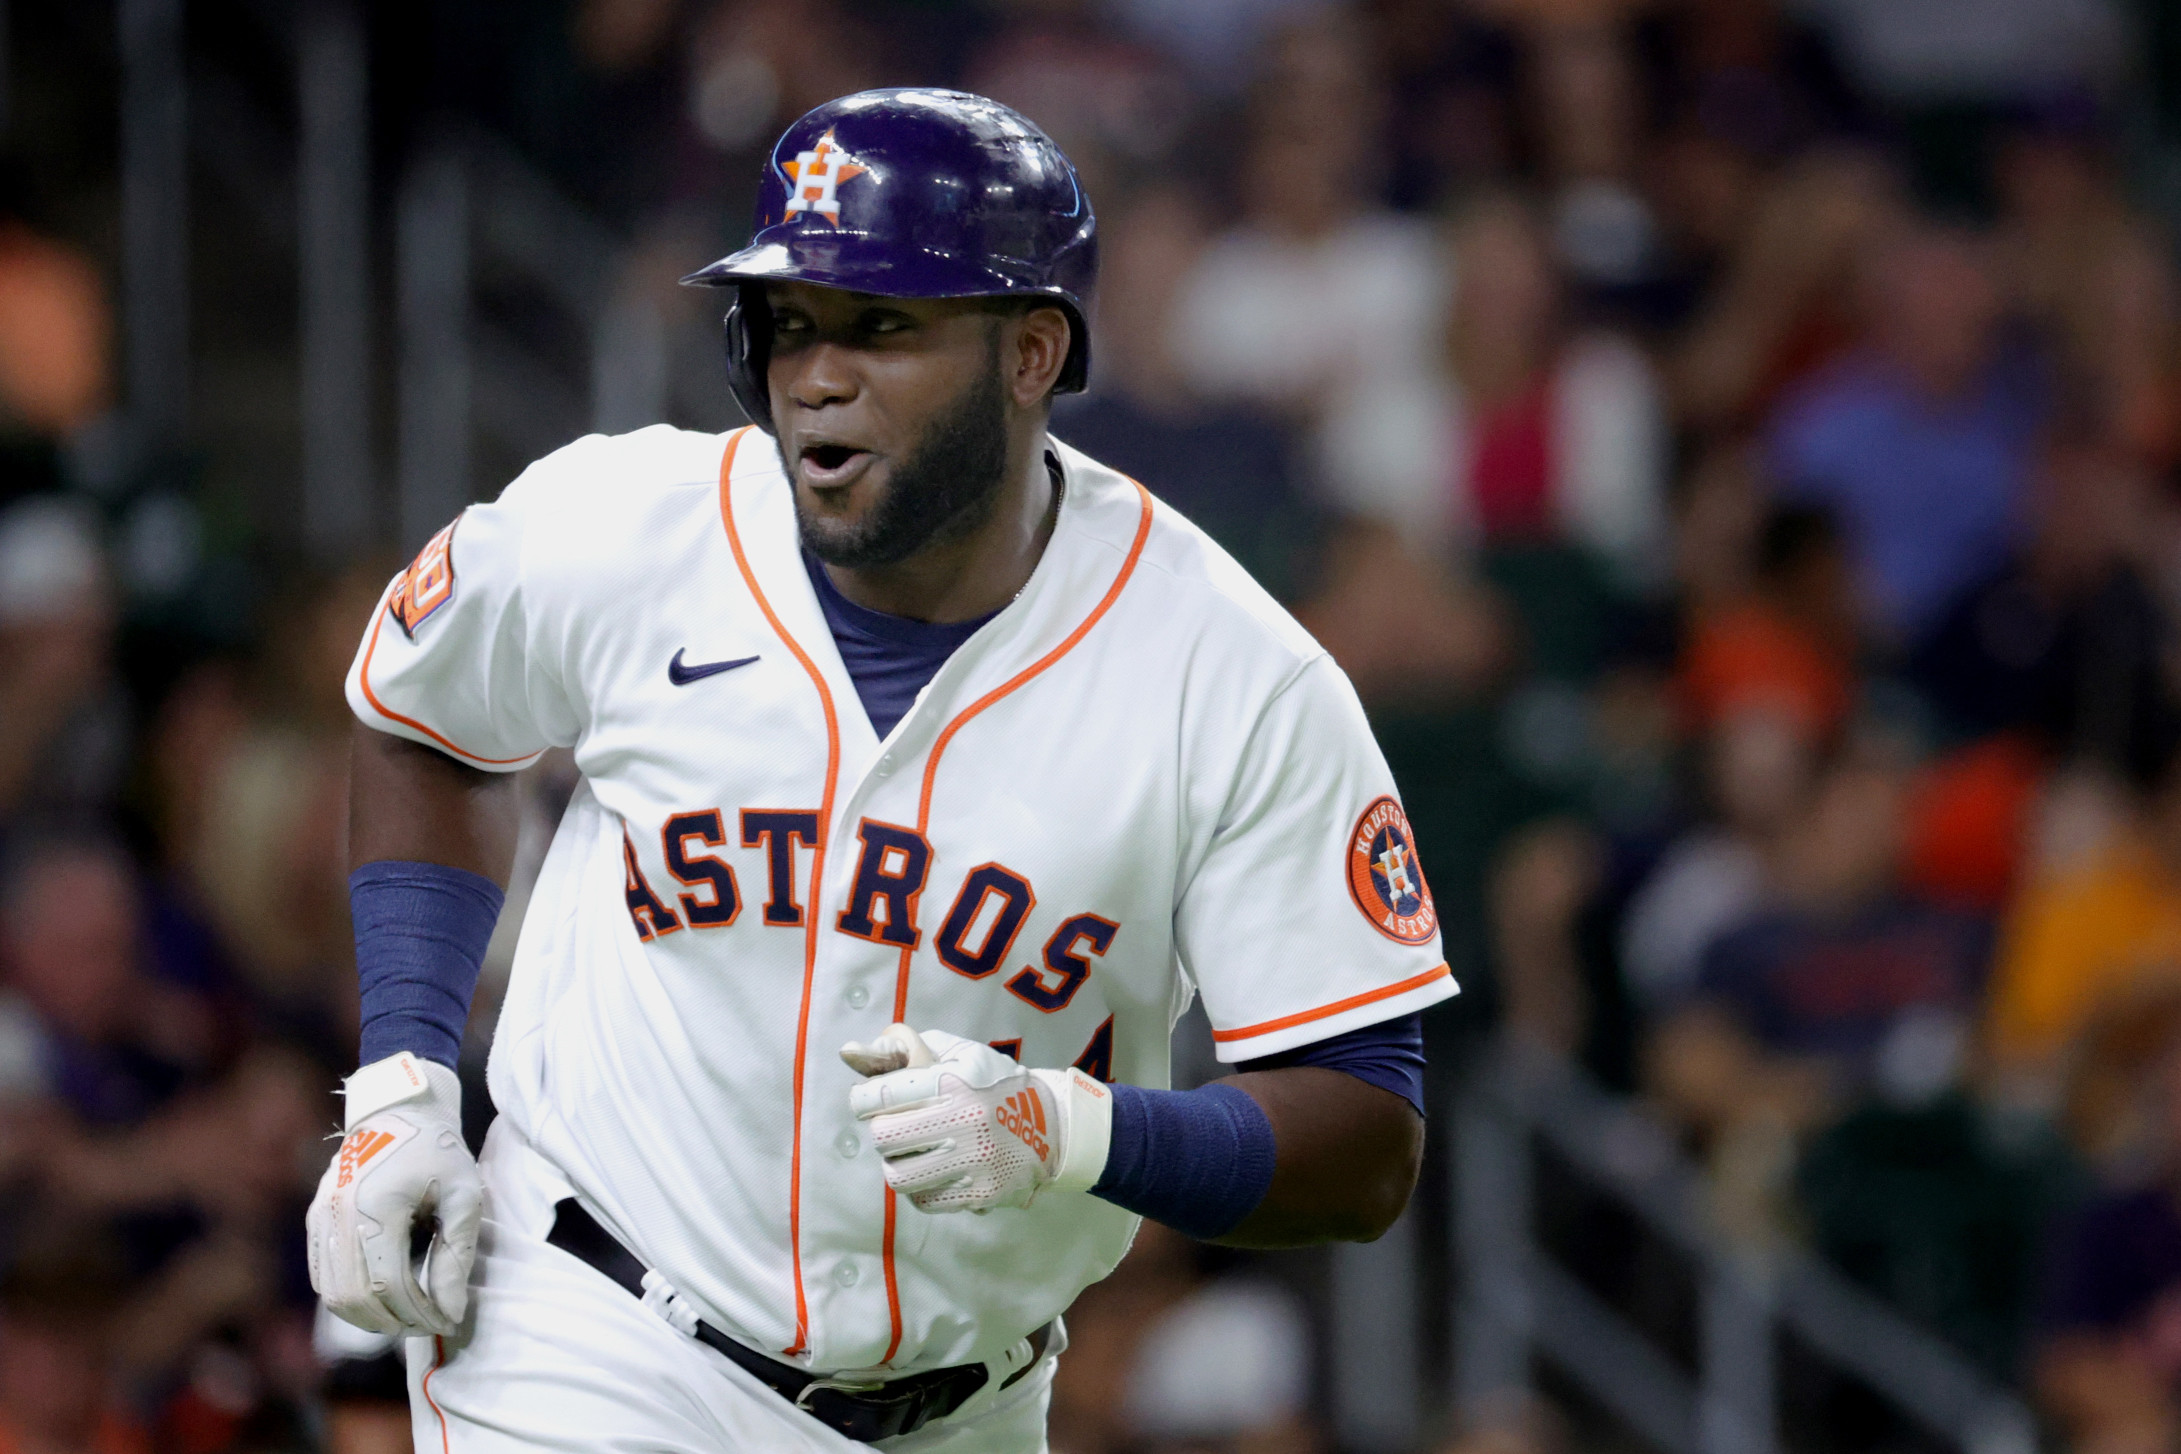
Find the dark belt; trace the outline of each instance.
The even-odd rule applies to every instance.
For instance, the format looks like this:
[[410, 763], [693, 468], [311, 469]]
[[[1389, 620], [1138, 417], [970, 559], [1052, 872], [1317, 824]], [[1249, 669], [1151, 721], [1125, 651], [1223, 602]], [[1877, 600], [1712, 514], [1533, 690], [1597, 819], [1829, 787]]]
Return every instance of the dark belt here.
[[[835, 1432], [864, 1443], [909, 1433], [955, 1411], [983, 1387], [991, 1375], [984, 1364], [959, 1365], [868, 1385], [850, 1385], [765, 1357], [699, 1319], [692, 1330], [694, 1338], [724, 1355], [782, 1397]], [[546, 1240], [596, 1269], [639, 1299], [645, 1298], [646, 1267], [572, 1197], [558, 1202], [554, 1224]], [[1030, 1334], [1031, 1358], [1000, 1386], [1006, 1388], [1036, 1368], [1050, 1340], [1051, 1323]]]

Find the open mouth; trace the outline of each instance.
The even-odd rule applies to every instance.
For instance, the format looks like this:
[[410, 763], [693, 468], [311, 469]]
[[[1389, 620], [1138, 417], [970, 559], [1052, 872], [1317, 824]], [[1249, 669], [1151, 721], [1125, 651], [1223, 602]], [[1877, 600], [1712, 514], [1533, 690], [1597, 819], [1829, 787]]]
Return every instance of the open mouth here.
[[819, 443], [805, 446], [800, 454], [803, 476], [813, 486], [828, 486], [846, 483], [871, 457], [870, 452], [851, 446], [834, 443]]

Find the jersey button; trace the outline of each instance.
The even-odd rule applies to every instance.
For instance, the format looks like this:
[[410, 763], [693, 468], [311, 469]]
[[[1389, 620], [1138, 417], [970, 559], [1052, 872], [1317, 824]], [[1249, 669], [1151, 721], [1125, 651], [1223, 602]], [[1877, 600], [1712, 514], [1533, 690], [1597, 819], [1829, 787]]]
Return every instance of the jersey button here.
[[842, 1158], [852, 1158], [859, 1154], [861, 1147], [860, 1137], [852, 1130], [844, 1130], [836, 1140], [836, 1149]]
[[844, 998], [850, 1008], [860, 1010], [868, 1005], [871, 998], [869, 988], [859, 984], [850, 987], [846, 992]]
[[895, 768], [895, 757], [890, 753], [883, 754], [878, 764], [878, 772], [880, 776], [889, 776]]
[[838, 1266], [834, 1275], [836, 1281], [842, 1288], [849, 1288], [856, 1285], [860, 1277], [858, 1267], [852, 1262], [843, 1262]]

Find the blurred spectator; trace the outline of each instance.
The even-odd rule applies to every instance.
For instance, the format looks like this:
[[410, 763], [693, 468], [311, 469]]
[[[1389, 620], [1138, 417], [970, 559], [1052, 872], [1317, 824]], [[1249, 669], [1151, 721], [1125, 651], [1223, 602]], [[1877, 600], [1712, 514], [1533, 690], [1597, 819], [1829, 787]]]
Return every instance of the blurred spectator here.
[[783, 126], [819, 104], [881, 83], [880, 44], [871, 27], [838, 0], [716, 0], [699, 14], [686, 47], [688, 118], [695, 133], [709, 146], [734, 155], [768, 147]]
[[1989, 935], [1980, 921], [1904, 899], [1896, 888], [1903, 784], [1898, 770], [1853, 752], [1824, 775], [1777, 848], [1776, 879], [1764, 909], [1710, 943], [1688, 1004], [1659, 1026], [1649, 1052], [1653, 1088], [1684, 1121], [1706, 1137], [1729, 1131], [1752, 1115], [1772, 1116], [1787, 1131], [1805, 1127], [1873, 1090], [1910, 1102], [1927, 1100], [1954, 1083], [1961, 1064], [1966, 1026], [1980, 999]]
[[2181, 1035], [2181, 1017], [2170, 994], [2150, 1016], [2138, 1016], [2130, 1037], [2154, 1047], [2148, 1063], [2128, 1065], [2126, 1079], [2150, 1132], [2141, 1171], [2086, 1204], [2054, 1230], [2049, 1249], [2033, 1384], [2045, 1408], [2070, 1441], [2069, 1448], [2089, 1454], [2120, 1454], [2169, 1449], [2181, 1440], [2181, 1189]]
[[1650, 322], [1669, 327], [1683, 326], [1715, 285], [1750, 223], [1775, 169], [1821, 144], [1833, 143], [1864, 128], [1863, 109], [1822, 32], [1777, 0], [1678, 0], [1639, 19], [1633, 35], [1635, 52], [1658, 131], [1638, 163], [1671, 256], [1647, 314]]
[[1185, 1298], [1198, 1283], [1193, 1244], [1171, 1228], [1144, 1221], [1130, 1251], [1110, 1276], [1086, 1289], [1067, 1315], [1069, 1345], [1056, 1374], [1050, 1416], [1050, 1441], [1057, 1454], [1120, 1454], [1138, 1438], [1130, 1417], [1129, 1397], [1144, 1332], [1168, 1309]]
[[211, 926], [260, 1022], [336, 1063], [354, 1051], [356, 995], [346, 894], [346, 768], [349, 719], [342, 685], [348, 659], [383, 586], [384, 571], [371, 563], [330, 578], [303, 583], [276, 599], [257, 671], [247, 673], [231, 662], [212, 660], [183, 678], [159, 709], [148, 741], [161, 846], [179, 887]]
[[1510, 629], [1500, 600], [1469, 580], [1450, 574], [1435, 555], [1418, 547], [1390, 525], [1364, 519], [1340, 529], [1326, 544], [1317, 573], [1317, 590], [1296, 606], [1297, 618], [1340, 665], [1366, 703], [1375, 707], [1442, 708], [1475, 695], [1501, 673], [1508, 660]]
[[[136, 1129], [94, 1131], [54, 1121], [38, 1129], [38, 1214], [84, 1232], [103, 1228], [130, 1279], [128, 1300], [113, 1324], [115, 1354], [140, 1393], [160, 1399], [159, 1447], [224, 1450], [247, 1424], [281, 1418], [296, 1399], [314, 1394], [318, 1372], [309, 1350], [310, 1292], [294, 1232], [320, 1168], [330, 1079], [305, 1060], [275, 1046], [254, 1047], [217, 1085], [184, 1095]], [[34, 1237], [20, 1250], [18, 1266], [37, 1267], [50, 1255]]]
[[246, 664], [214, 658], [195, 663], [175, 682], [157, 706], [143, 736], [143, 767], [148, 790], [147, 816], [166, 868], [185, 866], [204, 832], [214, 786], [236, 742], [251, 726], [254, 705], [245, 687]]
[[356, 1019], [347, 898], [347, 752], [343, 737], [313, 735], [274, 724], [259, 724], [231, 743], [207, 781], [199, 834], [183, 846], [185, 872], [209, 919], [236, 956], [236, 965], [266, 1021], [333, 1049], [352, 1035]]
[[653, 57], [666, 41], [681, 8], [680, 0], [582, 0], [572, 8], [571, 28], [576, 51], [583, 59], [605, 70], [620, 71]]
[[2058, 1121], [2085, 1164], [2112, 1183], [2133, 1183], [2157, 1172], [2173, 1155], [2172, 1107], [2166, 1094], [2168, 1062], [2181, 1039], [2181, 984], [2151, 982], [2131, 987], [2107, 998], [2076, 1037], [2067, 1057]]
[[[1086, 193], [1104, 205], [1132, 175], [1167, 158], [1191, 117], [1191, 99], [1183, 74], [1159, 53], [1113, 34], [1094, 0], [1017, 0], [1000, 29], [968, 61], [962, 86], [1022, 111], [1061, 146], [1082, 175]], [[1102, 246], [1101, 294], [1108, 299], [1116, 294], [1111, 252]], [[1110, 244], [1109, 216], [1101, 216], [1101, 242]]]
[[[1346, 452], [1354, 464], [1374, 466], [1335, 490], [1341, 507], [1390, 528], [1412, 557], [1453, 562], [1479, 546], [1484, 571], [1521, 621], [1520, 639], [1533, 669], [1558, 678], [1585, 679], [1597, 670], [1608, 621], [1622, 594], [1655, 585], [1665, 573], [1663, 501], [1664, 429], [1654, 377], [1639, 351], [1613, 335], [1569, 332], [1559, 276], [1536, 218], [1512, 197], [1493, 196], [1469, 208], [1455, 232], [1455, 293], [1445, 327], [1446, 381], [1430, 408], [1431, 468], [1407, 474], [1378, 452], [1398, 439], [1363, 412], [1336, 424], [1375, 431]], [[1435, 609], [1449, 587], [1418, 595], [1428, 610], [1392, 635], [1363, 626], [1352, 603], [1333, 611], [1315, 601], [1305, 617], [1351, 673], [1374, 679], [1369, 654], [1432, 657], [1432, 614], [1451, 632], [1457, 619]], [[1335, 549], [1325, 595], [1339, 601], [1346, 559]], [[1416, 568], [1367, 554], [1373, 571], [1393, 575]]]
[[1235, 1276], [1210, 1282], [1165, 1310], [1144, 1330], [1127, 1390], [1129, 1416], [1148, 1454], [1317, 1454], [1327, 1446], [1308, 1415], [1308, 1385], [1312, 1354], [1309, 1324], [1296, 1297], [1274, 1284]]
[[1776, 714], [1812, 743], [1829, 742], [1844, 724], [1853, 705], [1859, 612], [1837, 526], [1827, 511], [1805, 506], [1775, 507], [1763, 524], [1756, 553], [1755, 589], [1748, 600], [1695, 621], [1680, 669], [1682, 697], [1691, 728], [1705, 732], [1737, 714], [1754, 710]]
[[1712, 133], [1685, 117], [1659, 137], [1647, 164], [1648, 192], [1657, 213], [1662, 255], [1650, 286], [1623, 301], [1629, 318], [1655, 337], [1683, 330], [1717, 287], [1762, 198], [1769, 162], [1733, 136]]
[[2181, 464], [2181, 285], [2177, 285], [2167, 239], [2138, 224], [2074, 275], [2079, 288], [2064, 301], [2070, 307], [2061, 336], [2072, 378], [2090, 393], [2108, 437], [2132, 462], [2167, 472]]
[[1501, 195], [1473, 205], [1455, 227], [1456, 288], [1449, 313], [1447, 351], [1454, 391], [1444, 429], [1451, 480], [1430, 500], [1404, 513], [1411, 529], [1441, 517], [1443, 533], [1498, 544], [1572, 543], [1609, 563], [1623, 580], [1646, 583], [1657, 579], [1664, 533], [1661, 480], [1666, 442], [1657, 385], [1645, 357], [1622, 339], [1603, 333], [1570, 334], [1561, 283], [1542, 229], [1524, 205]]
[[1745, 603], [1755, 590], [1758, 544], [1767, 509], [1754, 451], [1744, 440], [1722, 440], [1705, 449], [1688, 470], [1673, 500], [1672, 562], [1677, 601], [1685, 629]]
[[223, 1081], [187, 1108], [197, 1134], [170, 1133], [164, 1141], [192, 1146], [217, 1169], [195, 1171], [185, 1183], [198, 1234], [159, 1263], [130, 1317], [132, 1359], [142, 1368], [182, 1379], [161, 1410], [162, 1441], [166, 1446], [225, 1450], [280, 1436], [293, 1447], [296, 1399], [315, 1395], [318, 1370], [310, 1354], [312, 1296], [294, 1232], [322, 1167], [331, 1081], [314, 1064], [270, 1044], [251, 1050]]
[[1877, 248], [1864, 278], [1871, 342], [1787, 399], [1773, 424], [1770, 464], [1785, 497], [1827, 506], [1840, 518], [1882, 638], [1904, 647], [1922, 639], [1955, 594], [2002, 562], [2021, 535], [2025, 487], [2040, 411], [2039, 382], [2029, 360], [2003, 346], [1999, 328], [2002, 304], [1986, 239], [1924, 222], [1904, 229]]
[[2157, 525], [2148, 480], [2098, 432], [2094, 420], [2058, 422], [2038, 456], [2026, 498], [2027, 538], [2005, 560], [1950, 602], [1908, 664], [1909, 673], [1952, 736], [1982, 736], [2008, 730], [2030, 733], [2057, 753], [2120, 773], [2131, 771], [2145, 741], [2154, 741], [2164, 713], [2163, 614], [2149, 581], [2156, 578]]
[[18, 844], [0, 871], [0, 967], [37, 1027], [43, 1089], [86, 1126], [126, 1127], [138, 1124], [206, 1069], [220, 1046], [219, 1019], [203, 995], [157, 979], [146, 961], [144, 904], [133, 866], [117, 847], [97, 837], [43, 837]]
[[2032, 874], [2008, 919], [1998, 960], [1986, 1032], [1995, 1068], [2003, 1075], [2053, 1080], [2073, 1039], [2107, 1006], [2146, 988], [2181, 983], [2181, 753], [2175, 753], [2140, 799], [2130, 822], [2084, 858]]
[[1780, 874], [1776, 861], [1782, 834], [1804, 805], [1813, 774], [1815, 747], [1806, 721], [1764, 706], [1754, 705], [1719, 718], [1702, 739], [1710, 820], [1674, 840], [1632, 899], [1622, 921], [1621, 964], [1638, 1002], [1654, 1010], [1681, 1001], [1693, 990], [1707, 950], [1720, 933], [1752, 917], [1767, 900]]
[[2165, 467], [2181, 457], [2181, 388], [2176, 287], [2168, 241], [2122, 196], [2108, 123], [2095, 99], [2078, 91], [2023, 107], [1996, 143], [1994, 173], [2000, 213], [2001, 261], [2018, 305], [2054, 351], [2063, 380], [2088, 418], [2090, 437], [2139, 461]]
[[326, 1454], [411, 1454], [414, 1448], [412, 1424], [407, 1401], [405, 1368], [391, 1398], [370, 1400], [342, 1399], [334, 1401], [327, 1410]]
[[113, 795], [126, 768], [127, 719], [110, 662], [116, 611], [103, 557], [83, 515], [58, 501], [34, 498], [0, 510], [0, 826], [26, 812], [69, 813], [99, 807]]
[[[1683, 523], [1684, 541], [1700, 539], [1699, 527], [1718, 531], [1719, 547], [1683, 568], [1691, 621], [1679, 673], [1680, 715], [1701, 761], [1700, 822], [1670, 843], [1628, 903], [1620, 928], [1621, 971], [1639, 1004], [1656, 1010], [1679, 1000], [1693, 989], [1705, 952], [1718, 934], [1758, 912], [1786, 874], [1780, 859], [1784, 835], [1805, 807], [1817, 760], [1842, 729], [1852, 705], [1855, 618], [1836, 532], [1826, 514], [1801, 507], [1774, 507], [1753, 531], [1741, 512], [1753, 504], [1738, 460], [1721, 457], [1693, 484]], [[1720, 512], [1720, 524], [1707, 527], [1699, 511]], [[1747, 586], [1733, 561], [1748, 557]], [[1744, 531], [1757, 536], [1752, 548], [1740, 547]]]
[[[1662, 261], [1661, 236], [1649, 200], [1635, 185], [1644, 124], [1640, 83], [1625, 27], [1601, 17], [1575, 18], [1563, 6], [1529, 29], [1529, 99], [1544, 181], [1549, 185], [1553, 243], [1576, 285], [1594, 302], [1606, 305], [1651, 281]], [[1626, 10], [1629, 6], [1575, 8]]]
[[1170, 335], [1174, 298], [1205, 242], [1200, 211], [1185, 191], [1162, 187], [1138, 197], [1101, 222], [1101, 287], [1090, 394], [1061, 401], [1053, 416], [1055, 434], [1140, 482], [1206, 530], [1276, 595], [1292, 599], [1315, 514], [1300, 482], [1292, 431], [1281, 417], [1253, 404], [1198, 400], [1174, 359]]
[[1847, 303], [1857, 262], [1893, 211], [1892, 187], [1882, 167], [1860, 155], [1820, 152], [1784, 170], [1762, 188], [1748, 219], [1727, 249], [1720, 276], [1680, 337], [1668, 345], [1677, 411], [1686, 424], [1704, 431], [1754, 428], [1784, 393], [1842, 352], [1854, 337], [1857, 321]]
[[346, 755], [340, 740], [260, 728], [237, 742], [211, 782], [200, 836], [189, 848], [189, 877], [261, 1009], [273, 1023], [302, 1035], [344, 1041], [355, 1016], [346, 894]]
[[0, 1454], [151, 1454], [148, 1432], [130, 1418], [113, 1378], [117, 1320], [124, 1294], [116, 1269], [89, 1249], [44, 1248], [36, 1259], [25, 1259], [0, 1281]]
[[1437, 426], [1437, 324], [1445, 294], [1443, 257], [1429, 230], [1376, 204], [1385, 169], [1377, 142], [1383, 103], [1354, 25], [1329, 17], [1283, 31], [1269, 46], [1255, 87], [1246, 142], [1235, 166], [1242, 222], [1205, 249], [1181, 290], [1173, 319], [1175, 354], [1191, 383], [1203, 393], [1281, 410], [1312, 431], [1311, 465], [1337, 504], [1367, 513], [1390, 498], [1395, 514], [1445, 488], [1443, 444]]
[[[1781, 846], [1781, 907], [1727, 933], [1708, 949], [1697, 986], [1697, 995], [1728, 1010], [1771, 1054], [1822, 1061], [1837, 1093], [1846, 1099], [1900, 1068], [1885, 1058], [1893, 1035], [1911, 1010], [1954, 1021], [1956, 1044], [1981, 990], [1989, 935], [1978, 921], [1904, 900], [1896, 891], [1903, 782], [1896, 770], [1851, 759], [1831, 768]], [[1951, 1064], [1938, 1076], [1941, 1086], [1951, 1079]]]
[[1579, 917], [1599, 888], [1603, 865], [1600, 841], [1587, 825], [1567, 817], [1537, 822], [1512, 837], [1495, 866], [1489, 890], [1494, 960], [1507, 1028], [1530, 1041], [1570, 1058], [1582, 1047], [1590, 1031], [1593, 1009], [1579, 935]]
[[1491, 22], [1473, 7], [1447, 5], [1435, 0], [1379, 0], [1371, 6], [1379, 67], [1388, 77], [1390, 121], [1387, 133], [1402, 140], [1391, 160], [1390, 194], [1398, 206], [1425, 209], [1460, 198], [1471, 188], [1496, 184], [1516, 171], [1520, 142], [1517, 99], [1522, 55], [1518, 36], [1506, 26]]

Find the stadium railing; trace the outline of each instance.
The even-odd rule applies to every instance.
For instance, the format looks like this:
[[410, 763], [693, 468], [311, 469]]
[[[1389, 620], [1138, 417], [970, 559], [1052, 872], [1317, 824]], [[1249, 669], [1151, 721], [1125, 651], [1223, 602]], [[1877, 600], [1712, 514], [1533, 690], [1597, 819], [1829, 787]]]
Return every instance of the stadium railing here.
[[[1777, 1371], [1782, 1332], [1873, 1393], [1940, 1442], [1970, 1454], [2035, 1454], [2036, 1424], [2023, 1402], [1942, 1340], [1915, 1325], [1819, 1259], [1790, 1245], [1740, 1246], [1719, 1232], [1699, 1175], [1658, 1122], [1547, 1052], [1503, 1039], [1464, 1088], [1456, 1117], [1451, 1232], [1457, 1274], [1454, 1393], [1458, 1408], [1483, 1408], [1532, 1386], [1534, 1358], [1549, 1363], [1650, 1445], [1668, 1454], [1776, 1454], [1783, 1446]], [[1693, 1265], [1698, 1279], [1695, 1373], [1553, 1255], [1539, 1235], [1535, 1168], [1543, 1150]]]

